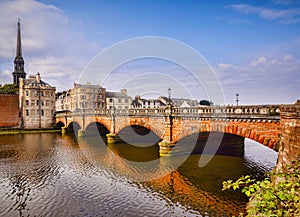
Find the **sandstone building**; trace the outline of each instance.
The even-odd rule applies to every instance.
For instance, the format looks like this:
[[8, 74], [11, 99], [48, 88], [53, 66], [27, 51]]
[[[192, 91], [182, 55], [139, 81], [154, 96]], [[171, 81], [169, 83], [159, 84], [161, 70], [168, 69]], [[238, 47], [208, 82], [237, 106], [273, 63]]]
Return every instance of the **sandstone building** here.
[[[92, 85], [91, 83], [83, 84], [78, 84], [74, 83], [74, 87], [70, 90], [70, 98], [68, 97], [64, 97], [65, 104], [71, 103], [71, 107], [69, 109], [69, 110], [74, 111], [80, 111], [84, 112], [89, 111], [94, 111], [105, 108], [105, 97], [106, 89], [102, 87], [99, 85]], [[58, 104], [62, 102], [57, 102]]]
[[42, 128], [49, 127], [53, 126], [54, 122], [55, 102], [55, 94], [56, 88], [51, 86], [40, 79], [42, 78], [38, 72], [35, 76], [29, 76], [29, 79], [20, 78], [19, 91], [19, 98], [22, 123], [21, 122], [22, 127], [29, 128]]

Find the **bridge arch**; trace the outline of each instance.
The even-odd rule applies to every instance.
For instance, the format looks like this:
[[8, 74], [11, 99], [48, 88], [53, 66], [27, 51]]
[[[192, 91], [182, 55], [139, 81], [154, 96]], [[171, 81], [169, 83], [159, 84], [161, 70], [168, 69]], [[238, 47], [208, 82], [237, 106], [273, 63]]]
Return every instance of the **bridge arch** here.
[[165, 135], [164, 128], [163, 126], [161, 129], [154, 128], [156, 127], [151, 126], [151, 123], [143, 121], [132, 121], [129, 123], [124, 125], [116, 130], [116, 134], [118, 134], [123, 130], [129, 127], [133, 128], [136, 127], [141, 127], [146, 129], [152, 132], [158, 137], [161, 139], [163, 139], [164, 133]]
[[137, 125], [128, 125], [119, 130], [118, 132], [118, 136], [123, 140], [130, 143], [142, 143], [155, 144], [162, 140], [162, 139], [153, 129], [153, 128]]
[[82, 129], [81, 125], [77, 122], [76, 121], [72, 121], [68, 124], [67, 128], [71, 129], [76, 130]]
[[109, 129], [103, 124], [97, 121], [93, 122], [92, 122], [87, 125], [85, 129], [85, 132], [89, 134], [98, 134], [98, 133], [102, 136], [104, 136], [109, 133], [110, 133]]
[[279, 123], [264, 123], [264, 129], [258, 124], [247, 122], [240, 121], [238, 122], [212, 121], [203, 121], [199, 124], [195, 125], [195, 123], [189, 127], [182, 124], [182, 131], [176, 129], [178, 133], [174, 135], [175, 139], [173, 140], [176, 142], [182, 139], [187, 136], [191, 135], [195, 133], [201, 133], [218, 132], [223, 133], [230, 134], [253, 140], [259, 143], [272, 149], [276, 150], [278, 149], [279, 135], [279, 131], [273, 128], [276, 127], [280, 127]]
[[[190, 154], [190, 153], [195, 154], [201, 154], [206, 147], [206, 154], [212, 154], [238, 156], [244, 156], [244, 152], [245, 138], [241, 136], [221, 132], [217, 131], [212, 131], [208, 132], [203, 132], [193, 133], [182, 138], [176, 142], [175, 148], [177, 153]], [[210, 149], [210, 147], [216, 147], [217, 144], [217, 150], [213, 149]]]
[[56, 121], [55, 128], [60, 129], [63, 127], [65, 127], [65, 123], [61, 121], [58, 121], [57, 123]]

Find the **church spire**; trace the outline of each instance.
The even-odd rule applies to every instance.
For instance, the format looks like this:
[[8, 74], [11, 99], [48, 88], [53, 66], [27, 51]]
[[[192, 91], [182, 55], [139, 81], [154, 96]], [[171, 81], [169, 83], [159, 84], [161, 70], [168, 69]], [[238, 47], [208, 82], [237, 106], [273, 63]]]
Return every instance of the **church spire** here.
[[13, 75], [13, 83], [17, 85], [19, 85], [19, 79], [21, 78], [25, 79], [26, 78], [26, 74], [24, 70], [24, 60], [22, 56], [21, 36], [20, 23], [20, 19], [18, 19], [18, 23], [17, 38], [16, 56], [14, 62], [14, 72], [12, 73]]
[[16, 53], [16, 57], [21, 57], [22, 59], [22, 51], [21, 42], [21, 38], [20, 23], [20, 19], [18, 19], [18, 23], [17, 38], [17, 46]]

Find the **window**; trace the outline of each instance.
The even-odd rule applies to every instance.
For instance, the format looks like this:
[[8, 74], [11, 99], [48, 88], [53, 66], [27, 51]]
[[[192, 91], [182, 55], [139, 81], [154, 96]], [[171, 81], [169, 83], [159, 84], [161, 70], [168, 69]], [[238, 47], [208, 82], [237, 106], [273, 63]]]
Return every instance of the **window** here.
[[121, 103], [122, 103], [122, 99], [118, 99], [118, 102]]
[[51, 98], [53, 95], [53, 91], [51, 91], [50, 94]]
[[27, 107], [29, 104], [29, 100], [26, 100], [25, 103]]
[[44, 101], [41, 101], [41, 106], [44, 106]]
[[35, 104], [35, 100], [31, 100], [31, 106], [34, 106]]
[[128, 103], [128, 99], [127, 100], [126, 98], [125, 103]]
[[26, 116], [29, 116], [29, 110], [26, 109]]
[[39, 100], [37, 100], [36, 103], [37, 107], [39, 104]]
[[40, 93], [42, 97], [44, 96], [44, 92], [42, 90]]
[[109, 102], [111, 102], [112, 104], [113, 100], [112, 97], [111, 99], [110, 97]]
[[26, 96], [29, 96], [29, 92], [30, 91], [26, 90]]
[[41, 110], [41, 116], [44, 116], [44, 110]]
[[84, 95], [80, 95], [80, 99], [83, 100], [87, 99], [86, 98], [86, 96]]

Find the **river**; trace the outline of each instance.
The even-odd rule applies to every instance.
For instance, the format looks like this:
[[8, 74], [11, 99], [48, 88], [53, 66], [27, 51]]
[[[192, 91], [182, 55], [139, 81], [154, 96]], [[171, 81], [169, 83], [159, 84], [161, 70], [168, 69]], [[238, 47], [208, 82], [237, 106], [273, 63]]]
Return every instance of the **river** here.
[[[0, 216], [86, 216], [232, 216], [244, 211], [247, 198], [239, 192], [228, 191], [222, 192], [222, 181], [237, 178], [244, 174], [248, 174], [261, 179], [264, 173], [270, 171], [276, 163], [277, 153], [250, 140], [246, 140], [244, 155], [239, 157], [227, 156], [214, 156], [206, 166], [200, 168], [198, 164], [201, 155], [197, 154], [190, 155], [186, 160], [182, 155], [164, 158], [158, 158], [158, 145], [140, 148], [124, 143], [106, 146], [99, 137], [84, 138], [77, 142], [76, 137], [71, 134], [62, 135], [58, 133], [35, 133], [31, 134], [0, 135]], [[182, 162], [179, 167], [172, 170], [173, 162]], [[150, 168], [147, 162], [152, 162]]]

